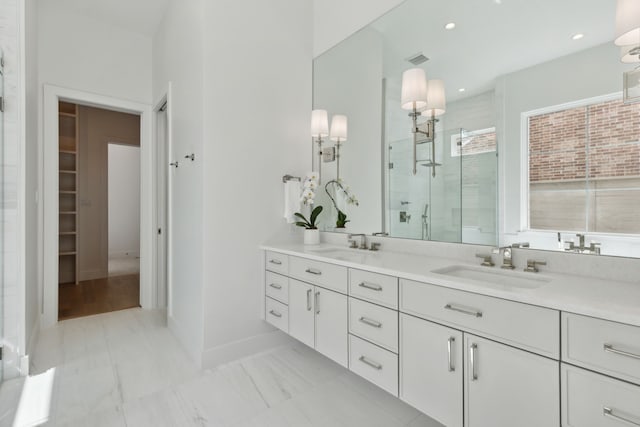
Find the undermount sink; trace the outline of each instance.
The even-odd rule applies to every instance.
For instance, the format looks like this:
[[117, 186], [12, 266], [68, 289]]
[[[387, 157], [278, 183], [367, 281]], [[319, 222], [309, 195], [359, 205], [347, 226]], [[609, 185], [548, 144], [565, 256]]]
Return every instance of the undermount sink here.
[[440, 269], [432, 270], [433, 273], [445, 275], [458, 278], [467, 279], [489, 285], [496, 286], [505, 289], [536, 289], [550, 282], [550, 278], [543, 276], [536, 276], [537, 273], [527, 273], [501, 269], [497, 268], [481, 267], [458, 265], [452, 265]]

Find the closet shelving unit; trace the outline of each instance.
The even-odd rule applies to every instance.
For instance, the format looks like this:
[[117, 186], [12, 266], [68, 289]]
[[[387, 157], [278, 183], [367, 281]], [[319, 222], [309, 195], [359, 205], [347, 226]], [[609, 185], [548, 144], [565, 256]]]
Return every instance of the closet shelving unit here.
[[65, 102], [59, 102], [59, 242], [59, 284], [78, 283], [78, 263], [77, 259], [78, 237], [78, 160], [78, 110], [77, 105]]

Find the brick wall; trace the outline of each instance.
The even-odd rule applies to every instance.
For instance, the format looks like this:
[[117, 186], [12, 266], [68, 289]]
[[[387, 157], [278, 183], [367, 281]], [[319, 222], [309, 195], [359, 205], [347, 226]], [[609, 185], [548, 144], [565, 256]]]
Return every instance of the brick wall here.
[[624, 104], [620, 101], [609, 101], [585, 107], [580, 107], [536, 116], [529, 118], [529, 159], [530, 182], [572, 180], [590, 178], [599, 178], [640, 176], [640, 104]]

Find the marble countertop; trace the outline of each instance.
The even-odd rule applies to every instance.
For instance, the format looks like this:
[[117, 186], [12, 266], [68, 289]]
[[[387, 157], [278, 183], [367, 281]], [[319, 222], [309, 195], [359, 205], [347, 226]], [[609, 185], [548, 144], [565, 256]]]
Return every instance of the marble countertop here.
[[[326, 244], [310, 246], [293, 243], [269, 243], [260, 247], [263, 249], [349, 267], [460, 290], [599, 318], [633, 325], [640, 326], [640, 280], [632, 282], [615, 281], [549, 272], [531, 273], [520, 274], [549, 281], [538, 288], [508, 287], [435, 273], [434, 270], [454, 265], [467, 266], [479, 266], [480, 259], [477, 264], [464, 263], [457, 259], [419, 255], [387, 251], [372, 252]], [[493, 269], [500, 269], [496, 265]]]

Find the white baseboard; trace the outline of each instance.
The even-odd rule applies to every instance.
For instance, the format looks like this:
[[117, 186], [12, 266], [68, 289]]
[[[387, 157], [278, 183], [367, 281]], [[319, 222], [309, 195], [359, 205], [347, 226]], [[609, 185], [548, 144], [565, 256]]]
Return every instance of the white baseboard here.
[[246, 357], [267, 350], [284, 345], [296, 343], [299, 342], [279, 330], [259, 335], [242, 340], [205, 350], [202, 356], [202, 367], [205, 369], [211, 369], [228, 362]]

